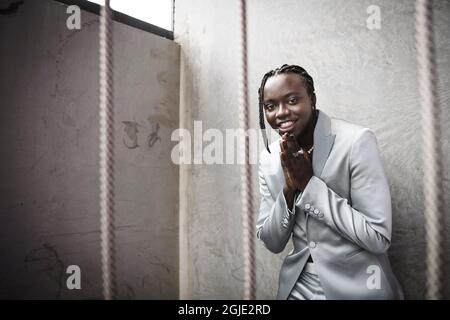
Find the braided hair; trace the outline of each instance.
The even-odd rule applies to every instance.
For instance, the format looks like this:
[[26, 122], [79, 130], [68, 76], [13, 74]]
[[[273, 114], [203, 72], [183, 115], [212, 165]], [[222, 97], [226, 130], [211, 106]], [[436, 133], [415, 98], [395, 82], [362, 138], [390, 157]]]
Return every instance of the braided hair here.
[[308, 95], [312, 97], [315, 93], [313, 78], [309, 75], [307, 71], [301, 67], [297, 65], [292, 65], [284, 64], [279, 68], [277, 68], [266, 73], [263, 77], [260, 88], [258, 89], [259, 101], [259, 115], [260, 127], [262, 131], [263, 138], [267, 149], [269, 153], [271, 153], [269, 147], [267, 135], [265, 126], [264, 117], [264, 89], [266, 82], [270, 77], [281, 74], [286, 73], [291, 73], [298, 74], [305, 82]]

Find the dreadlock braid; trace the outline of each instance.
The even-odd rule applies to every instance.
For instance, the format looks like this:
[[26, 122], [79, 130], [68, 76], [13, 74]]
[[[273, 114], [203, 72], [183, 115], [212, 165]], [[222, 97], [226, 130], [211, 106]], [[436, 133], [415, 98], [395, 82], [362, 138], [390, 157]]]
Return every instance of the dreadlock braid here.
[[260, 127], [262, 131], [263, 138], [267, 149], [269, 153], [271, 153], [269, 147], [267, 135], [265, 126], [264, 117], [264, 89], [266, 82], [270, 77], [281, 74], [288, 73], [292, 73], [297, 74], [305, 81], [308, 94], [312, 97], [315, 93], [314, 84], [313, 78], [309, 75], [307, 71], [301, 67], [297, 65], [293, 65], [283, 64], [281, 67], [270, 71], [265, 74], [262, 79], [260, 88], [258, 89], [259, 101], [259, 117]]

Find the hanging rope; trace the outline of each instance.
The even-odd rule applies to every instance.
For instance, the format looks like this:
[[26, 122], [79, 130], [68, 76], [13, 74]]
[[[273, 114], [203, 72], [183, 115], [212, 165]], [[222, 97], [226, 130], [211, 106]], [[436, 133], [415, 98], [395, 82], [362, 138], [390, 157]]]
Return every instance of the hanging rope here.
[[426, 299], [441, 299], [442, 289], [441, 281], [442, 259], [442, 197], [439, 179], [442, 175], [439, 154], [439, 128], [438, 115], [439, 109], [437, 103], [433, 35], [432, 0], [416, 0], [416, 40], [418, 59], [418, 77], [421, 100], [423, 145], [423, 182], [424, 204], [426, 246]]
[[249, 138], [248, 134], [249, 124], [248, 84], [247, 63], [247, 43], [246, 10], [246, 0], [240, 0], [240, 28], [241, 36], [240, 51], [241, 55], [240, 90], [239, 117], [240, 130], [244, 132], [240, 140], [241, 155], [243, 154], [245, 158], [245, 164], [241, 168], [241, 198], [243, 221], [243, 234], [244, 274], [245, 279], [244, 294], [244, 299], [248, 300], [256, 298], [256, 276], [255, 253], [254, 219], [253, 214], [253, 197], [251, 175], [251, 170], [249, 158]]
[[116, 295], [115, 290], [114, 237], [114, 130], [113, 97], [113, 55], [112, 14], [109, 0], [105, 0], [105, 4], [101, 7], [99, 36], [100, 40], [99, 49], [99, 77], [100, 81], [99, 86], [100, 101], [99, 106], [100, 132], [100, 215], [102, 268], [103, 288], [103, 293], [104, 299], [109, 300], [114, 299]]

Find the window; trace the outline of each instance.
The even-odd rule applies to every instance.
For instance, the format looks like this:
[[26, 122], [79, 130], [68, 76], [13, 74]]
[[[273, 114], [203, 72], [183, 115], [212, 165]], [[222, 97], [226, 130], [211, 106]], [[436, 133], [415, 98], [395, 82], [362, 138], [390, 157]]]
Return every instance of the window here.
[[[170, 31], [173, 31], [173, 0], [110, 0], [111, 8], [116, 11], [123, 13], [132, 17], [151, 24]], [[85, 0], [98, 4], [103, 4], [105, 0]]]

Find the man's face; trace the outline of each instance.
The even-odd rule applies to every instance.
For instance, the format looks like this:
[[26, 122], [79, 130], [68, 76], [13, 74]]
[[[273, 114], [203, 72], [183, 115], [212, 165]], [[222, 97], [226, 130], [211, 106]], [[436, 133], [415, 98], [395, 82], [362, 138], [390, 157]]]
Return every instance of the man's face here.
[[313, 113], [312, 106], [315, 105], [315, 96], [309, 97], [305, 84], [305, 80], [296, 74], [290, 73], [286, 73], [273, 76], [268, 79], [264, 88], [264, 109], [267, 121], [274, 130], [278, 131], [280, 135], [288, 132], [293, 134], [298, 137], [305, 133], [305, 129], [313, 118]]

